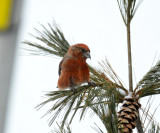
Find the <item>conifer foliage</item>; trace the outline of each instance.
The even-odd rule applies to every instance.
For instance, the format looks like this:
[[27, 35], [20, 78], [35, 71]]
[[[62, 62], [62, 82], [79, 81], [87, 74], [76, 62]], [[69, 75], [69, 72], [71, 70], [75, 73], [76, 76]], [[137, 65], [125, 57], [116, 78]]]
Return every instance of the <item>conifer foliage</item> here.
[[[68, 132], [64, 128], [68, 119], [70, 125], [73, 119], [77, 113], [78, 109], [82, 113], [78, 116], [82, 119], [89, 108], [93, 113], [97, 115], [104, 125], [108, 133], [116, 133], [120, 132], [127, 133], [132, 133], [134, 128], [137, 127], [139, 133], [143, 133], [143, 128], [141, 122], [139, 115], [139, 110], [141, 107], [139, 100], [144, 97], [152, 95], [160, 94], [160, 61], [146, 73], [142, 79], [138, 83], [135, 89], [133, 89], [132, 80], [132, 63], [131, 54], [130, 27], [130, 23], [134, 16], [142, 0], [137, 1], [135, 0], [117, 0], [121, 14], [127, 30], [128, 61], [129, 65], [129, 90], [125, 88], [123, 84], [118, 76], [111, 66], [108, 60], [102, 61], [99, 65], [98, 69], [89, 65], [90, 71], [91, 81], [95, 83], [95, 87], [87, 85], [83, 85], [77, 88], [77, 92], [71, 92], [70, 90], [56, 91], [51, 91], [46, 94], [46, 100], [37, 106], [38, 109], [49, 103], [53, 103], [53, 105], [46, 114], [51, 114], [52, 116], [49, 125], [52, 125], [58, 116], [63, 112], [62, 122], [59, 126], [61, 133]], [[29, 41], [23, 42], [27, 45], [27, 50], [34, 54], [51, 55], [63, 57], [71, 44], [67, 40], [64, 35], [62, 31], [55, 22], [52, 24], [48, 24], [48, 27], [41, 25], [43, 27], [42, 31], [35, 29], [37, 34], [32, 36], [37, 39], [37, 43]], [[121, 102], [122, 105], [118, 112], [118, 108]], [[100, 133], [104, 132], [99, 128], [98, 128]], [[69, 133], [71, 133], [70, 128], [67, 128]], [[136, 124], [138, 120], [140, 121], [140, 123]]]

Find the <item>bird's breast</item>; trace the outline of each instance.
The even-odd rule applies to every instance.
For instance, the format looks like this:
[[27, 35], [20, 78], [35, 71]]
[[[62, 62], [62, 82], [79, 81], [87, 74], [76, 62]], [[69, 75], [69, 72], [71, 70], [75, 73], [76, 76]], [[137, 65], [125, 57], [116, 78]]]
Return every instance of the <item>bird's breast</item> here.
[[63, 88], [70, 87], [71, 85], [71, 83], [75, 86], [79, 85], [85, 82], [88, 82], [90, 78], [88, 65], [87, 64], [85, 61], [75, 60], [70, 60], [64, 63], [62, 68], [62, 72], [59, 78], [58, 85], [58, 87]]

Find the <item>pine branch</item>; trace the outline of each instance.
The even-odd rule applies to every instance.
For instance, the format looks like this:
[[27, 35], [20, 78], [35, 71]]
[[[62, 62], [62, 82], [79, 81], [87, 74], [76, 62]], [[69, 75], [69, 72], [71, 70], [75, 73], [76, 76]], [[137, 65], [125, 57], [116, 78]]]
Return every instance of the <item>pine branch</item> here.
[[[132, 71], [132, 61], [131, 46], [131, 34], [130, 27], [131, 21], [133, 18], [137, 9], [141, 2], [140, 1], [142, 0], [139, 0], [138, 5], [136, 5], [136, 0], [117, 0], [118, 4], [122, 17], [127, 29], [127, 40], [128, 56], [128, 73], [129, 77], [128, 75], [129, 79], [129, 91], [132, 92], [133, 92], [133, 86]], [[137, 128], [139, 133], [143, 133], [142, 127], [139, 117], [137, 120]]]
[[[81, 119], [83, 118], [88, 109], [94, 110], [92, 111], [99, 116], [106, 128], [108, 132], [118, 132], [117, 123], [117, 117], [116, 112], [117, 112], [116, 108], [118, 104], [122, 102], [124, 98], [128, 93], [127, 89], [123, 86], [122, 82], [113, 69], [107, 59], [101, 62], [98, 69], [93, 67], [89, 66], [91, 75], [91, 80], [96, 84], [95, 88], [91, 86], [87, 85], [82, 86], [77, 88], [78, 92], [74, 93], [69, 90], [59, 91], [52, 91], [47, 93], [46, 96], [47, 100], [36, 107], [40, 108], [49, 103], [55, 104], [51, 107], [45, 115], [52, 115], [49, 124], [51, 126], [58, 116], [63, 112], [62, 123], [60, 127], [62, 129], [64, 129], [65, 122], [69, 119], [69, 123], [71, 124], [73, 119], [79, 109], [81, 111], [80, 118]], [[67, 51], [70, 45], [65, 38], [63, 34], [59, 28], [54, 25], [52, 26], [49, 24], [49, 30], [43, 26], [43, 32], [37, 30], [38, 35], [36, 36], [32, 35], [40, 42], [38, 43], [32, 43], [29, 41], [24, 42], [34, 49], [27, 49], [34, 53], [33, 54], [37, 53], [38, 54], [42, 54], [46, 55], [46, 54], [63, 57]], [[151, 86], [157, 90], [148, 91], [144, 90], [143, 96], [149, 94], [160, 92], [157, 88], [160, 84], [155, 84]], [[138, 95], [140, 91], [139, 89], [134, 93]], [[108, 111], [111, 115], [105, 115]]]
[[117, 115], [117, 105], [119, 104], [116, 104], [116, 99], [114, 95], [113, 96], [112, 91], [110, 91], [110, 95], [111, 95], [108, 99], [108, 103], [110, 104], [103, 104], [93, 105], [91, 108], [98, 116], [104, 124], [104, 126], [105, 126], [108, 133], [118, 133], [118, 129], [117, 124], [118, 124]]
[[160, 61], [158, 61], [158, 63], [148, 71], [144, 77], [139, 81], [134, 91], [135, 94], [140, 98], [151, 95], [160, 94]]
[[57, 123], [57, 126], [58, 128], [55, 127], [55, 129], [49, 133], [72, 133], [71, 129], [69, 125], [66, 126], [66, 128], [62, 129], [60, 125]]
[[142, 2], [142, 0], [139, 0], [138, 4], [136, 6], [136, 2], [138, 1], [134, 0], [117, 0], [121, 15], [122, 15], [122, 17], [127, 29], [127, 39], [128, 55], [128, 67], [129, 83], [129, 91], [132, 92], [133, 92], [133, 85], [132, 81], [133, 83], [132, 76], [132, 63], [131, 48], [131, 38], [130, 27], [131, 21], [133, 17], [134, 16], [137, 9]]
[[[71, 123], [78, 110], [81, 110], [80, 119], [82, 119], [87, 109], [92, 108], [92, 110], [94, 106], [101, 107], [96, 109], [100, 110], [102, 107], [102, 103], [106, 106], [110, 104], [111, 102], [112, 101], [106, 102], [111, 96], [115, 98], [115, 102], [118, 103], [122, 102], [122, 101], [124, 97], [128, 92], [123, 86], [119, 78], [107, 60], [101, 64], [101, 68], [103, 68], [104, 72], [99, 69], [100, 70], [97, 70], [89, 65], [91, 76], [91, 81], [92, 81], [96, 84], [95, 88], [91, 86], [87, 85], [82, 86], [77, 88], [78, 92], [74, 93], [69, 90], [59, 91], [53, 91], [49, 92], [46, 94], [47, 100], [38, 105], [37, 108], [40, 108], [49, 103], [54, 103], [54, 107], [53, 105], [44, 116], [50, 114], [52, 114], [49, 124], [51, 126], [52, 124], [59, 115], [63, 112], [63, 114], [61, 128], [63, 128], [65, 124], [70, 115], [70, 123]], [[31, 36], [37, 39], [39, 43], [33, 43], [29, 41], [24, 42], [29, 46], [31, 46], [31, 52], [39, 54], [51, 54], [55, 56], [60, 56], [60, 57], [64, 56], [68, 49], [70, 45], [65, 38], [62, 32], [57, 26], [54, 22], [53, 27], [49, 24], [48, 23], [49, 29], [45, 28], [42, 24], [41, 26], [43, 27], [43, 31], [36, 30], [37, 36], [33, 35]]]
[[153, 122], [152, 123], [152, 124], [149, 130], [148, 129], [148, 133], [160, 133], [160, 126], [157, 124]]
[[[60, 114], [62, 112], [64, 113], [62, 120], [62, 123], [61, 128], [63, 128], [68, 116], [69, 116], [69, 113], [72, 114], [72, 118], [74, 116], [77, 110], [73, 111], [73, 108], [77, 108], [77, 106], [85, 102], [83, 100], [79, 101], [79, 99], [83, 99], [85, 98], [83, 94], [86, 93], [88, 93], [91, 89], [93, 87], [87, 86], [83, 86], [78, 89], [77, 93], [74, 93], [69, 90], [59, 91], [52, 91], [46, 94], [46, 96], [47, 100], [42, 103], [36, 107], [39, 108], [40, 108], [46, 104], [50, 103], [54, 103], [54, 106], [51, 107], [45, 115], [49, 114], [53, 114], [51, 119], [49, 123], [49, 125], [50, 127], [55, 120]], [[65, 109], [65, 112], [62, 111], [64, 111]]]
[[[132, 72], [132, 63], [131, 48], [131, 37], [130, 33], [131, 35], [130, 30], [130, 23], [131, 19], [130, 21], [130, 15], [126, 15], [128, 16], [127, 19], [127, 41], [128, 55], [128, 73], [129, 77], [128, 75], [129, 79], [129, 91], [132, 92], [133, 92], [133, 87]], [[129, 8], [128, 10], [130, 10]], [[129, 12], [128, 14], [130, 14]]]
[[[38, 105], [37, 108], [40, 108], [47, 104], [52, 103], [53, 105], [44, 116], [47, 115], [52, 115], [49, 124], [51, 126], [58, 116], [63, 113], [61, 125], [58, 125], [59, 129], [54, 132], [59, 133], [71, 133], [70, 128], [64, 129], [67, 120], [69, 119], [69, 124], [71, 124], [78, 110], [81, 110], [80, 117], [80, 121], [84, 116], [88, 109], [91, 109], [101, 120], [109, 133], [118, 132], [118, 128], [117, 126], [118, 122], [117, 117], [117, 108], [118, 104], [122, 102], [125, 96], [129, 94], [128, 90], [124, 87], [120, 79], [111, 66], [107, 59], [101, 62], [98, 69], [94, 68], [96, 67], [89, 66], [90, 70], [91, 80], [95, 83], [95, 87], [84, 85], [77, 88], [78, 92], [74, 93], [69, 90], [59, 91], [53, 91], [49, 92], [45, 95], [47, 100]], [[49, 24], [47, 28], [43, 25], [40, 26], [44, 29], [41, 31], [35, 28], [36, 35], [29, 34], [38, 42], [24, 41], [25, 46], [30, 46], [24, 49], [33, 54], [42, 55], [52, 55], [62, 57], [66, 54], [70, 45], [66, 39], [63, 33], [54, 21], [53, 25]], [[128, 57], [129, 77], [129, 91], [131, 92], [133, 91], [132, 78], [132, 67], [131, 48], [131, 44], [130, 25], [133, 18], [139, 6], [143, 0], [139, 0], [137, 3], [137, 0], [117, 0], [121, 15], [124, 22], [127, 28]], [[135, 97], [134, 107], [136, 107], [136, 101], [138, 104], [138, 99], [147, 96], [151, 95], [160, 94], [160, 60], [156, 66], [151, 69], [143, 78], [138, 84], [133, 93]], [[137, 115], [137, 126], [138, 132], [143, 132], [142, 125], [140, 118]], [[154, 125], [153, 124], [151, 132], [159, 132], [158, 125], [156, 131]], [[101, 133], [104, 132], [99, 128], [98, 128]], [[132, 110], [133, 106], [130, 106], [130, 110]], [[126, 108], [128, 106], [126, 103]]]
[[96, 127], [91, 127], [98, 133], [104, 133], [106, 132], [102, 132], [104, 131], [95, 123], [94, 123]]
[[31, 36], [32, 37], [37, 40], [38, 43], [33, 42], [29, 41], [25, 41], [24, 44], [28, 44], [26, 45], [31, 47], [29, 47], [23, 48], [32, 54], [43, 55], [53, 55], [61, 57], [63, 57], [68, 50], [68, 49], [70, 45], [66, 39], [65, 38], [63, 33], [54, 21], [53, 24], [49, 24], [48, 22], [48, 28], [47, 28], [43, 25], [41, 25], [43, 31], [41, 31], [35, 28], [34, 29], [37, 35], [34, 35], [30, 34]]
[[[36, 107], [40, 108], [46, 104], [50, 103], [50, 102], [54, 103], [54, 106], [45, 114], [51, 114], [52, 112], [52, 116], [53, 116], [49, 123], [50, 127], [52, 124], [62, 111], [66, 110], [62, 119], [63, 119], [61, 127], [63, 128], [66, 121], [69, 116], [69, 114], [71, 114], [70, 123], [71, 123], [74, 117], [78, 110], [81, 110], [80, 119], [82, 119], [83, 118], [86, 111], [90, 108], [92, 109], [94, 105], [95, 106], [101, 107], [98, 105], [104, 104], [107, 106], [111, 101], [110, 102], [106, 102], [112, 95], [114, 96], [116, 100], [113, 102], [118, 103], [122, 102], [122, 100], [124, 96], [120, 93], [115, 84], [114, 84], [110, 81], [107, 80], [102, 77], [97, 80], [95, 77], [102, 75], [99, 73], [95, 70], [94, 69], [94, 73], [96, 71], [96, 76], [95, 74], [94, 77], [92, 71], [92, 81], [96, 82], [96, 87], [94, 89], [93, 87], [88, 85], [86, 86], [82, 86], [78, 88], [76, 93], [71, 92], [70, 90], [58, 91], [53, 91], [46, 94], [47, 98], [48, 99]], [[97, 109], [100, 110], [101, 108]], [[102, 80], [103, 82], [103, 83], [101, 82]], [[99, 84], [97, 84], [97, 83], [101, 83]]]
[[135, 0], [117, 0], [118, 6], [123, 20], [125, 25], [127, 26], [127, 20], [128, 14], [127, 16], [128, 12], [130, 12], [129, 16], [130, 20], [131, 21], [135, 14], [138, 8], [143, 1], [144, 0], [137, 0], [139, 1]]

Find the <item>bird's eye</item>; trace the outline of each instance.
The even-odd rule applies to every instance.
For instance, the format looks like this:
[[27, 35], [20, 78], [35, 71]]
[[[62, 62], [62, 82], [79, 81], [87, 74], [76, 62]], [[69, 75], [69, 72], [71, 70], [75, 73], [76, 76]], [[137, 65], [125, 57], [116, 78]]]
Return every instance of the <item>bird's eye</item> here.
[[82, 52], [85, 52], [85, 49], [82, 49]]

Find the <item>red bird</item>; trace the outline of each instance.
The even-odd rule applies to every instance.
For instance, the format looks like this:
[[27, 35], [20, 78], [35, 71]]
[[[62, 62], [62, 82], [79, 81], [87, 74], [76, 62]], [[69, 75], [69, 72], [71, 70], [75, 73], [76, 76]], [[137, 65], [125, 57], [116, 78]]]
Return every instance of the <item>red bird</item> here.
[[71, 88], [71, 91], [76, 92], [76, 91], [75, 87], [81, 85], [83, 83], [88, 82], [88, 84], [93, 85], [92, 81], [91, 83], [90, 81], [90, 77], [88, 65], [87, 66], [86, 60], [87, 58], [91, 58], [90, 54], [90, 50], [87, 45], [83, 44], [75, 44], [75, 45], [70, 46], [68, 51], [65, 55], [61, 61], [59, 65], [59, 76], [60, 76], [58, 80], [58, 88], [61, 90], [68, 88]]

